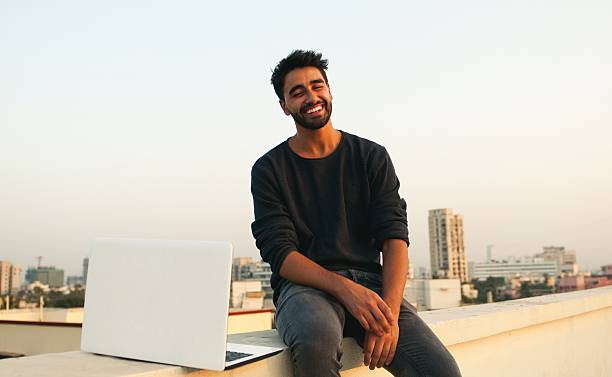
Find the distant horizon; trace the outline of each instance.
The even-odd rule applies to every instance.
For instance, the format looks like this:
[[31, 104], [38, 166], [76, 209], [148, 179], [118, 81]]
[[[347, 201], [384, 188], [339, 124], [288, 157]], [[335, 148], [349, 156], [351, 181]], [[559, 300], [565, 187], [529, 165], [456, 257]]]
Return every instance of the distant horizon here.
[[[491, 261], [502, 262], [514, 258], [519, 260], [525, 257], [531, 258], [535, 258], [535, 254], [541, 253], [544, 250], [541, 250], [532, 254], [516, 255], [507, 255], [496, 257], [494, 252], [492, 255]], [[579, 266], [579, 272], [584, 273], [592, 273], [601, 272], [603, 266], [612, 265], [612, 258], [610, 262], [591, 268], [584, 268], [581, 264], [577, 262]], [[39, 268], [54, 268], [58, 270], [64, 270], [64, 281], [69, 277], [83, 277], [82, 270], [77, 274], [68, 274], [64, 268], [60, 266], [50, 265], [43, 265]], [[0, 261], [6, 261], [12, 264], [14, 264], [21, 268], [22, 274], [21, 282], [22, 284], [26, 282], [25, 277], [25, 271], [31, 268], [37, 269], [39, 266], [29, 266], [25, 267], [0, 258]], [[411, 267], [416, 277], [418, 268], [425, 268], [427, 272], [431, 273], [431, 264], [421, 265], [414, 264], [411, 260]], [[262, 260], [259, 255], [254, 256], [246, 255], [234, 255], [233, 258], [238, 258], [247, 257], [256, 262]], [[565, 247], [565, 251], [574, 251], [576, 250], [560, 245], [546, 245], [541, 247], [543, 248], [548, 247]], [[483, 263], [487, 262], [486, 257], [482, 260], [470, 260], [468, 257], [468, 263]], [[576, 252], [577, 261], [579, 257], [578, 252]], [[84, 257], [81, 260], [81, 267], [82, 265], [83, 259], [88, 257]]]

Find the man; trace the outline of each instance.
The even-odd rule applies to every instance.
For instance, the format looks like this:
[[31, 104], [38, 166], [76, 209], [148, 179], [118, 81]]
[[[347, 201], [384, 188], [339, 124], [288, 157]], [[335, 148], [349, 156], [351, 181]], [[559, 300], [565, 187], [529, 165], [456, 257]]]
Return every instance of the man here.
[[[383, 147], [368, 140], [334, 129], [331, 122], [332, 96], [326, 73], [327, 62], [318, 52], [297, 50], [278, 63], [271, 80], [283, 112], [294, 119], [297, 133], [258, 159], [252, 170], [252, 190], [255, 214], [252, 230], [263, 260], [271, 264], [277, 329], [282, 338], [291, 350], [296, 376], [339, 376], [343, 336], [354, 337], [364, 349], [364, 363], [372, 369], [383, 366], [395, 376], [460, 376], [458, 367], [450, 354], [408, 303], [402, 299], [408, 267], [408, 237], [405, 202], [398, 195], [399, 183], [389, 156]], [[381, 251], [384, 264], [380, 263]]]

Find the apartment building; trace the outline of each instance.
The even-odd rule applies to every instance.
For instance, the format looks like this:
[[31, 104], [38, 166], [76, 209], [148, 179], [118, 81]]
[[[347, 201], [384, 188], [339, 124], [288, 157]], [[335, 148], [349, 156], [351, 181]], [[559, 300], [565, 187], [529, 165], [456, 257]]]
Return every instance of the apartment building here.
[[19, 289], [21, 281], [21, 268], [7, 261], [0, 261], [0, 295], [12, 294], [16, 293]]
[[428, 218], [429, 226], [430, 259], [431, 267], [431, 273], [433, 278], [458, 279], [462, 282], [469, 282], [465, 248], [463, 216], [459, 214], [454, 214], [452, 209], [447, 208], [430, 210]]

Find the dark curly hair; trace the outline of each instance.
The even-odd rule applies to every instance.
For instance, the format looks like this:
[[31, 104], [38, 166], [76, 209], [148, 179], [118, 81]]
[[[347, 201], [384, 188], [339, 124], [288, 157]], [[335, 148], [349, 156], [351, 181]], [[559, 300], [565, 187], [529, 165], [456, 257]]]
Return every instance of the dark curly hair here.
[[311, 50], [306, 51], [302, 50], [296, 50], [292, 52], [285, 58], [278, 62], [272, 73], [271, 82], [277, 95], [280, 100], [284, 100], [283, 88], [286, 75], [294, 69], [299, 68], [312, 66], [318, 68], [327, 84], [328, 82], [326, 71], [328, 67], [328, 59], [322, 59], [322, 54]]

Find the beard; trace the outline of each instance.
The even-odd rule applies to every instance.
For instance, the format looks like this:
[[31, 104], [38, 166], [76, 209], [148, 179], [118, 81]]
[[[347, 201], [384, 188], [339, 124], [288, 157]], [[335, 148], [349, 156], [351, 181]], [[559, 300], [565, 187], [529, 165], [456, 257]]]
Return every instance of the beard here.
[[294, 122], [300, 126], [310, 130], [315, 130], [319, 129], [323, 127], [328, 123], [331, 116], [332, 111], [332, 107], [331, 102], [327, 102], [323, 101], [321, 104], [324, 109], [324, 115], [320, 118], [309, 119], [305, 118], [302, 114], [306, 107], [310, 107], [313, 105], [304, 106], [300, 111], [295, 113], [291, 112], [291, 115], [294, 120]]

